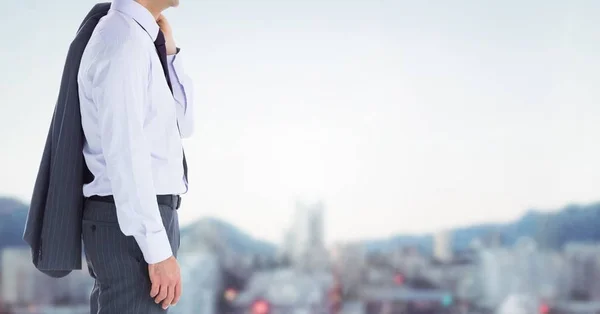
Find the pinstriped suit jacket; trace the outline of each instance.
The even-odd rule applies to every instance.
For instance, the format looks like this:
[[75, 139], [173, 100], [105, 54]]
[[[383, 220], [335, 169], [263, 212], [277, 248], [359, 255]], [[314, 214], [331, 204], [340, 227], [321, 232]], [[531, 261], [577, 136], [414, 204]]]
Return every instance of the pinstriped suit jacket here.
[[73, 270], [82, 268], [82, 253], [81, 230], [83, 207], [83, 184], [91, 181], [92, 177], [84, 161], [83, 150], [84, 136], [81, 123], [77, 76], [82, 55], [95, 27], [110, 8], [110, 3], [101, 3], [94, 6], [80, 25], [78, 32], [69, 49], [62, 77], [59, 94], [35, 184], [23, 238], [31, 246], [33, 262], [37, 269], [52, 277], [64, 277]]

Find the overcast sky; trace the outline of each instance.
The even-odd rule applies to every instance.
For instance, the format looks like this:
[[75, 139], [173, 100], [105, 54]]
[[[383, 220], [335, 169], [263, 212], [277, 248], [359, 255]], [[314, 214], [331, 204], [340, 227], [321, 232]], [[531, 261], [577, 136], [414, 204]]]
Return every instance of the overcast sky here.
[[[296, 198], [322, 198], [326, 204], [327, 240], [385, 236], [396, 233], [421, 232], [485, 221], [501, 221], [516, 218], [529, 208], [554, 209], [570, 203], [589, 203], [600, 199], [600, 1], [527, 0], [478, 1], [324, 0], [181, 0], [181, 7], [167, 11], [179, 46], [185, 49], [187, 73], [195, 79], [197, 134], [186, 142], [191, 186], [180, 213], [184, 224], [206, 215], [222, 218], [261, 238], [279, 242], [292, 214]], [[0, 72], [0, 193], [29, 200], [54, 104], [67, 49], [81, 20], [96, 0], [24, 0], [4, 2], [0, 15]]]

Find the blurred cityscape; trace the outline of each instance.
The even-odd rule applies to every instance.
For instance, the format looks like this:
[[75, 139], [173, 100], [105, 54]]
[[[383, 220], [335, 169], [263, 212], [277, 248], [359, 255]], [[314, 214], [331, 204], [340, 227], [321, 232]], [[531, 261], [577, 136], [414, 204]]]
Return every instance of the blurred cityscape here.
[[[327, 222], [323, 219], [326, 208], [324, 202], [308, 203], [297, 202], [292, 225], [288, 227], [281, 245], [275, 245], [255, 239], [223, 221], [207, 218], [185, 227], [182, 231], [182, 243], [179, 257], [184, 283], [184, 294], [179, 304], [169, 311], [174, 314], [331, 314], [335, 313], [366, 314], [595, 314], [600, 313], [600, 230], [596, 227], [600, 218], [600, 205], [572, 206], [553, 212], [529, 212], [513, 223], [481, 225], [441, 231], [434, 234], [417, 236], [398, 236], [384, 240], [343, 243], [327, 246], [324, 240]], [[78, 271], [62, 279], [51, 279], [32, 267], [29, 250], [20, 239], [27, 209], [26, 205], [11, 199], [0, 199], [0, 314], [38, 313], [43, 314], [88, 314], [88, 297], [93, 283], [85, 271]]]

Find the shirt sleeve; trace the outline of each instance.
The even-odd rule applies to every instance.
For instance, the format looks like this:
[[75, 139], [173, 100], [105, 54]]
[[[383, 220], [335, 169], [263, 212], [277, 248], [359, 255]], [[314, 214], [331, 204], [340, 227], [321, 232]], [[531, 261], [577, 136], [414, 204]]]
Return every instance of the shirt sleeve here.
[[144, 133], [145, 109], [148, 103], [149, 61], [142, 57], [147, 54], [139, 48], [142, 46], [122, 41], [117, 44], [108, 44], [104, 51], [97, 57], [95, 65], [90, 68], [92, 95], [93, 102], [97, 106], [98, 120], [102, 149], [106, 164], [107, 175], [110, 180], [114, 199], [116, 204], [118, 221], [121, 230], [125, 235], [134, 237], [140, 248], [147, 263], [152, 264], [163, 261], [172, 256], [172, 250], [160, 214], [152, 174], [150, 149]]
[[173, 89], [173, 94], [177, 107], [176, 109], [181, 138], [187, 138], [191, 136], [194, 130], [194, 94], [193, 83], [190, 77], [186, 75], [185, 71], [183, 70], [182, 51], [178, 50], [177, 54], [167, 56], [168, 60], [169, 74]]

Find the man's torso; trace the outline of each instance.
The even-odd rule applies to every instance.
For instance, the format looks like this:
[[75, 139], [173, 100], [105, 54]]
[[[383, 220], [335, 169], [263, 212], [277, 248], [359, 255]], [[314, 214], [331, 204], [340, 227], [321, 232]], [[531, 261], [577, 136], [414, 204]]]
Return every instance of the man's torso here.
[[151, 38], [133, 19], [117, 11], [111, 10], [99, 23], [92, 35], [83, 55], [78, 76], [79, 90], [82, 124], [86, 140], [84, 146], [84, 155], [86, 163], [95, 178], [91, 183], [85, 185], [83, 190], [84, 196], [99, 195], [113, 195], [111, 184], [106, 172], [106, 164], [101, 145], [101, 135], [99, 131], [97, 105], [92, 98], [92, 83], [94, 79], [90, 73], [98, 73], [97, 68], [105, 65], [105, 50], [113, 48], [120, 43], [131, 40], [140, 49], [132, 51], [133, 57], [143, 59], [147, 67], [139, 69], [148, 77], [144, 102], [144, 106], [142, 114], [144, 118], [144, 137], [136, 140], [145, 141], [149, 149], [156, 194], [181, 194], [186, 192], [186, 184], [183, 176], [182, 157], [182, 145], [177, 123], [175, 101], [167, 84], [162, 67]]

